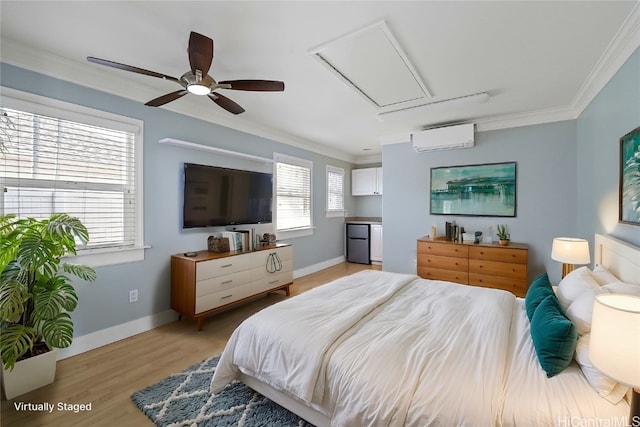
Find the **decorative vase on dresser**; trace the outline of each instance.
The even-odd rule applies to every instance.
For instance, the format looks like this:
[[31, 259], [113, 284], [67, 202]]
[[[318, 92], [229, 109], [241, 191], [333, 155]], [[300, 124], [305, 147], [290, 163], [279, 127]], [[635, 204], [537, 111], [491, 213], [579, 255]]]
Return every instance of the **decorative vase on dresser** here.
[[526, 244], [510, 242], [508, 246], [493, 244], [454, 243], [444, 240], [425, 237], [417, 240], [417, 273], [420, 277], [437, 280], [444, 280], [463, 284], [501, 289], [509, 291], [520, 297], [524, 297], [528, 287], [527, 276], [528, 248]]

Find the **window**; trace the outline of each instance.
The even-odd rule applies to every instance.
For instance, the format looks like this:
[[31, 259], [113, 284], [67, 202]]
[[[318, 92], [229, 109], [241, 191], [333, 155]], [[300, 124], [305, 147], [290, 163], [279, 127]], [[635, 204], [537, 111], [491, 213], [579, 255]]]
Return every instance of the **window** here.
[[344, 169], [327, 165], [327, 208], [326, 217], [340, 217], [344, 216]]
[[275, 153], [274, 157], [276, 196], [276, 229], [280, 236], [295, 237], [312, 234], [312, 162], [297, 158]]
[[[62, 211], [80, 219], [89, 231], [90, 240], [86, 246], [78, 246], [80, 262], [96, 266], [143, 259], [141, 177], [141, 161], [142, 128], [140, 122], [106, 113], [33, 95], [19, 93], [17, 98], [3, 97], [1, 108], [6, 120], [2, 122], [5, 147], [0, 157], [0, 183], [3, 190], [0, 199], [0, 213], [42, 219]], [[111, 254], [126, 250], [126, 255], [115, 256]]]

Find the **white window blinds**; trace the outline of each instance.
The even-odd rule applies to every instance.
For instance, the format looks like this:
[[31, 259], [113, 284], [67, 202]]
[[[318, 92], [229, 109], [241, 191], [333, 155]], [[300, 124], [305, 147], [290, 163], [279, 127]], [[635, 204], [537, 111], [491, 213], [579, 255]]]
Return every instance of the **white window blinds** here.
[[311, 181], [312, 173], [312, 162], [287, 156], [275, 155], [276, 181], [276, 227], [277, 231], [283, 231], [312, 228], [312, 189]]
[[[0, 157], [0, 178], [3, 190], [0, 205], [2, 214], [15, 214], [19, 217], [47, 218], [53, 213], [64, 212], [81, 220], [88, 229], [91, 238], [86, 248], [133, 246], [136, 242], [137, 230], [137, 213], [136, 194], [138, 187], [136, 180], [136, 133], [81, 122], [6, 108], [2, 108], [8, 120], [2, 122], [5, 151]], [[91, 122], [91, 117], [87, 115], [87, 122]]]
[[344, 169], [339, 168], [327, 165], [327, 215], [330, 216], [334, 215], [335, 216], [343, 214], [344, 210]]

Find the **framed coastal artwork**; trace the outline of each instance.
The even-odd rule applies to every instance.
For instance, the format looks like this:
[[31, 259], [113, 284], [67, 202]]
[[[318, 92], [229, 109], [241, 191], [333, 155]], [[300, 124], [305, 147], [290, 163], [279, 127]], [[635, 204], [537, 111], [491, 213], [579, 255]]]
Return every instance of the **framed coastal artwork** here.
[[516, 162], [507, 162], [503, 163], [495, 163], [431, 168], [430, 203], [430, 213], [436, 215], [490, 216], [501, 217], [515, 217], [517, 202], [517, 185]]
[[640, 127], [637, 128], [623, 136], [620, 140], [620, 157], [619, 200], [619, 222], [629, 224], [640, 225]]

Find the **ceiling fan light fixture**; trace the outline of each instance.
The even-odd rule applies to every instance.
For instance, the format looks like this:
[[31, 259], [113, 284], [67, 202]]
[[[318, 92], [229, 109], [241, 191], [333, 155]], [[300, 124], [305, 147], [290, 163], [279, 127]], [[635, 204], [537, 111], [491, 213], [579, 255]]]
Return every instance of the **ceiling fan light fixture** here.
[[212, 92], [211, 91], [210, 87], [202, 84], [194, 83], [195, 84], [190, 84], [187, 86], [187, 90], [191, 93], [197, 95], [207, 95]]

